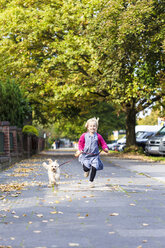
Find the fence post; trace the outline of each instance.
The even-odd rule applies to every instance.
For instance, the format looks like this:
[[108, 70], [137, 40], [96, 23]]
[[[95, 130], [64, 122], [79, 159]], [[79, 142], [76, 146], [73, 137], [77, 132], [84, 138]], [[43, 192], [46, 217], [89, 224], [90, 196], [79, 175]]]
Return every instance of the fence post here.
[[24, 153], [23, 155], [23, 138], [22, 129], [21, 128], [17, 128], [17, 140], [18, 154], [19, 156], [23, 157]]
[[10, 158], [10, 136], [9, 127], [10, 123], [7, 121], [3, 121], [1, 122], [0, 123], [1, 127], [2, 125], [2, 131], [4, 134], [4, 148], [5, 156], [9, 157]]
[[41, 150], [41, 138], [39, 136], [38, 141], [38, 147], [37, 152], [38, 154]]
[[13, 135], [13, 153], [12, 151], [14, 157], [15, 155], [18, 159], [18, 150], [17, 135], [17, 127], [15, 126], [11, 126], [10, 129], [10, 131]]

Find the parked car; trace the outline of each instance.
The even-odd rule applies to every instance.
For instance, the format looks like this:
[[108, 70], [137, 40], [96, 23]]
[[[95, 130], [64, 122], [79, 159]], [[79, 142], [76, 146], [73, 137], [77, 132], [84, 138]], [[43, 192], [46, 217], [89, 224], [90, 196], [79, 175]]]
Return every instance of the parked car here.
[[161, 149], [163, 149], [163, 145], [162, 145], [164, 141], [165, 135], [165, 126], [163, 127], [154, 135], [150, 138], [148, 140], [146, 143], [145, 150], [146, 154], [160, 155], [161, 153]]
[[163, 136], [160, 141], [159, 152], [161, 155], [165, 155], [165, 136]]
[[116, 144], [117, 146], [117, 141], [114, 142], [110, 144], [107, 144], [109, 150], [115, 150]]
[[136, 135], [136, 143], [138, 146], [143, 148], [144, 151], [145, 149], [146, 143], [150, 137], [151, 137], [157, 132], [150, 132], [146, 131], [144, 132], [138, 132]]
[[[136, 143], [138, 146], [143, 148], [144, 151], [145, 149], [146, 143], [148, 139], [149, 138], [157, 132], [145, 131], [138, 131], [136, 134]], [[118, 147], [117, 145], [116, 150], [120, 151], [124, 151], [124, 150], [126, 146], [126, 136], [123, 137], [123, 138], [117, 141]]]
[[124, 149], [126, 146], [126, 136], [125, 136], [117, 141], [118, 145], [116, 148], [117, 151], [124, 151]]
[[[145, 148], [147, 140], [155, 134], [156, 134], [157, 131], [160, 130], [160, 126], [156, 125], [138, 125], [135, 127], [136, 137], [136, 141], [137, 145], [142, 147], [145, 151]], [[124, 137], [118, 140], [117, 139], [117, 143], [114, 143], [112, 147], [109, 149], [119, 151], [124, 151], [124, 150], [126, 146], [126, 136], [124, 136]]]

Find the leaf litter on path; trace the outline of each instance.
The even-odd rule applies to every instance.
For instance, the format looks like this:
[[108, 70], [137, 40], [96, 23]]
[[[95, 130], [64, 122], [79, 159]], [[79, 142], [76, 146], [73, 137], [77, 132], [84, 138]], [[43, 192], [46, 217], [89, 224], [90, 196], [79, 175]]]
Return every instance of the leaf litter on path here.
[[12, 183], [4, 184], [0, 184], [0, 191], [4, 192], [8, 192], [20, 190], [28, 185], [27, 182], [17, 183], [19, 182], [14, 182]]

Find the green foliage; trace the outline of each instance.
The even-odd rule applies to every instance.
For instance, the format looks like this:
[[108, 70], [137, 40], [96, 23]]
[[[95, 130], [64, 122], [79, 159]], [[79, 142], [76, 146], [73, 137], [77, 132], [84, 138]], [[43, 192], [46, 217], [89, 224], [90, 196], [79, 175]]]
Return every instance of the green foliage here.
[[31, 113], [31, 109], [27, 100], [25, 97], [24, 93], [21, 90], [18, 84], [13, 81], [8, 80], [5, 82], [0, 82], [0, 120], [3, 121], [9, 121], [11, 125], [15, 125], [19, 127], [22, 127], [25, 120], [28, 119]]
[[165, 157], [161, 156], [155, 157], [157, 156], [146, 156], [148, 157], [150, 161], [159, 162], [165, 162]]
[[[163, 93], [163, 79], [164, 71], [164, 55], [163, 51], [164, 45], [164, 5], [162, 0], [143, 0], [139, 1], [107, 0], [76, 1], [72, 0], [45, 1], [13, 0], [9, 1], [3, 0], [0, 3], [0, 73], [2, 80], [10, 75], [20, 80], [21, 84], [25, 88], [30, 102], [34, 108], [34, 118], [44, 125], [51, 120], [52, 122], [63, 119], [69, 121], [78, 115], [83, 116], [84, 111], [97, 101], [113, 102], [118, 110], [126, 112], [126, 123], [128, 129], [133, 129], [135, 125], [135, 117], [138, 112], [152, 105], [154, 101], [161, 100]], [[134, 142], [131, 135], [126, 137], [131, 140], [130, 144]]]
[[39, 132], [38, 132], [37, 128], [31, 125], [25, 125], [23, 128], [22, 132], [27, 134], [31, 134], [34, 135], [39, 136]]
[[61, 138], [63, 137], [68, 138], [72, 140], [78, 140], [80, 136], [82, 133], [87, 131], [85, 127], [85, 124], [88, 119], [94, 117], [98, 117], [100, 118], [98, 131], [107, 141], [109, 135], [113, 133], [111, 132], [114, 130], [124, 129], [125, 127], [125, 116], [126, 115], [122, 114], [119, 115], [115, 113], [115, 108], [105, 102], [99, 102], [95, 101], [90, 107], [91, 108], [86, 108], [83, 113], [81, 111], [81, 115], [79, 115], [71, 120], [62, 119], [58, 121], [56, 121], [52, 128], [51, 127], [50, 131], [53, 135], [53, 139]]
[[161, 99], [164, 93], [162, 90], [163, 84], [158, 75], [164, 70], [164, 55], [162, 46], [164, 39], [164, 31], [165, 33], [163, 22], [164, 18], [163, 1], [156, 1], [158, 0], [149, 1], [145, 0], [141, 1], [129, 1], [113, 0], [109, 1], [104, 0], [101, 11], [93, 18], [92, 23], [89, 27], [90, 32], [89, 37], [92, 32], [91, 41], [95, 50], [96, 56], [96, 60], [100, 74], [97, 75], [97, 81], [100, 82], [98, 86], [98, 93], [103, 95], [107, 98], [112, 99], [115, 103], [119, 104], [121, 109], [125, 112], [127, 116], [126, 120], [127, 138], [128, 145], [135, 144], [135, 136], [131, 130], [135, 128], [135, 117], [138, 112], [152, 105], [154, 101], [157, 101]]

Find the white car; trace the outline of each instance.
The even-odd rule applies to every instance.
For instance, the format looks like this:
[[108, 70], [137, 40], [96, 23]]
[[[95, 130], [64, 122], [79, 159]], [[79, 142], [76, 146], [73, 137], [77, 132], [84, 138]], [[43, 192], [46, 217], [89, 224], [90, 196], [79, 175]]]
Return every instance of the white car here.
[[162, 139], [161, 137], [159, 149], [159, 153], [162, 155], [165, 155], [165, 137], [164, 135]]
[[114, 142], [110, 144], [107, 144], [109, 150], [114, 150], [117, 144], [117, 142]]
[[150, 138], [148, 140], [146, 143], [145, 150], [146, 154], [161, 155], [163, 150], [163, 146], [165, 137], [165, 126], [163, 127], [154, 135]]

